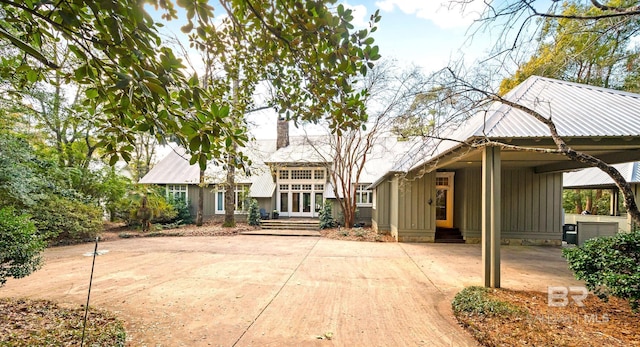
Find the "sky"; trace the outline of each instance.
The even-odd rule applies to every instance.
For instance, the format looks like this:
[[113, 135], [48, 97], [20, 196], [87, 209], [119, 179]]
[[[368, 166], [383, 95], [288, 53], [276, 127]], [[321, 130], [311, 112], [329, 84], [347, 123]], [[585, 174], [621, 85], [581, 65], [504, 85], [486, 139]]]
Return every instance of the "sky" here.
[[[482, 56], [490, 48], [487, 40], [480, 37], [470, 39], [469, 28], [473, 21], [479, 17], [484, 7], [484, 1], [475, 0], [465, 7], [450, 7], [450, 0], [350, 0], [338, 2], [355, 11], [353, 25], [360, 27], [366, 26], [369, 18], [376, 10], [380, 10], [381, 20], [378, 24], [378, 30], [373, 35], [384, 59], [395, 59], [400, 67], [417, 66], [427, 73], [446, 67], [449, 62], [464, 58], [465, 62], [469, 63]], [[273, 111], [253, 113], [249, 118], [254, 125], [250, 132], [257, 138], [275, 138], [276, 121], [277, 117]], [[169, 22], [167, 29], [183, 37], [179, 30], [181, 20]], [[292, 135], [300, 135], [305, 132], [290, 126]], [[310, 132], [319, 132], [311, 127]], [[216, 10], [215, 15], [224, 11]]]

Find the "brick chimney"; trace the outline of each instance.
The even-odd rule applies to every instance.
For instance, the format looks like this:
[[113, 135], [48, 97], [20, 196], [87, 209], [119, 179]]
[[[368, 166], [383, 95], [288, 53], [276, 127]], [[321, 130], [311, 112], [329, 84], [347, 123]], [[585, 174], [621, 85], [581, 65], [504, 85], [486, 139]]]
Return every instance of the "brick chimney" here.
[[277, 124], [277, 140], [276, 144], [277, 148], [278, 149], [289, 146], [289, 125], [288, 121], [284, 118], [279, 116]]

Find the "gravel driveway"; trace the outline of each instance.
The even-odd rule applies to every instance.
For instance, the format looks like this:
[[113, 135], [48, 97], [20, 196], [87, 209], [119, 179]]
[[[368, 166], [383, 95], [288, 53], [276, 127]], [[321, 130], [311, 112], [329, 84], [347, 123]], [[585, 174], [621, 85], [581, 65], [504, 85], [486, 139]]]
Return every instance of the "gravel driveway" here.
[[[178, 237], [126, 239], [100, 243], [99, 250], [108, 252], [97, 257], [90, 305], [114, 311], [124, 320], [130, 346], [470, 346], [475, 346], [474, 340], [457, 325], [451, 313], [450, 300], [463, 286], [480, 284], [480, 246], [473, 245], [374, 243], [341, 241], [315, 237], [241, 236], [231, 237]], [[10, 280], [0, 291], [0, 296], [43, 298], [80, 306], [86, 299], [92, 258], [83, 254], [94, 250], [91, 244], [47, 249], [45, 268], [22, 280]], [[503, 287], [546, 291], [546, 285], [580, 285], [571, 276], [558, 248], [503, 246]]]

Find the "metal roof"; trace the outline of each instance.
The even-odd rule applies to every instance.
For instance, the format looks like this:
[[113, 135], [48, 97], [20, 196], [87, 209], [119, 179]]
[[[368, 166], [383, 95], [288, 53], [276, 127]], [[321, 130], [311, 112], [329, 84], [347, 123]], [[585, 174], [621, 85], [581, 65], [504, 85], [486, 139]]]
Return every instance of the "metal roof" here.
[[[276, 150], [276, 140], [258, 140], [249, 142], [242, 150], [252, 161], [250, 169], [252, 175], [246, 176], [242, 170], [236, 170], [236, 183], [251, 184], [250, 193], [251, 197], [271, 197], [275, 191], [276, 185], [271, 174], [269, 164], [294, 165], [323, 165], [329, 163], [332, 159], [333, 152], [328, 142], [328, 136], [317, 136], [313, 137], [292, 137], [290, 146]], [[189, 165], [188, 155], [184, 149], [176, 148], [153, 167], [151, 171], [141, 179], [139, 183], [150, 184], [199, 184], [199, 167], [195, 165]], [[391, 169], [395, 162], [395, 158], [399, 157], [415, 144], [415, 141], [400, 141], [394, 136], [387, 136], [383, 134], [376, 138], [374, 145], [367, 154], [367, 160], [361, 172], [359, 183], [371, 183], [381, 175]], [[226, 172], [223, 166], [211, 164], [207, 168], [205, 175], [206, 182], [210, 184], [223, 183], [226, 179]], [[326, 187], [327, 197], [334, 197], [330, 182]]]
[[[560, 135], [565, 138], [632, 137], [640, 137], [640, 118], [637, 113], [640, 108], [640, 95], [621, 91], [596, 87], [535, 76], [532, 76], [509, 92], [504, 98], [526, 106], [553, 120]], [[443, 130], [439, 137], [445, 140], [431, 138], [423, 140], [421, 144], [413, 147], [403, 156], [399, 157], [392, 169], [375, 182], [379, 182], [390, 173], [411, 171], [435, 161], [442, 156], [464, 146], [464, 142], [476, 138], [503, 139], [530, 138], [534, 139], [550, 138], [549, 129], [530, 115], [520, 110], [495, 102], [486, 109], [478, 112], [468, 120], [458, 127]]]
[[276, 187], [276, 185], [270, 172], [265, 172], [258, 175], [251, 176], [250, 196], [256, 198], [268, 198], [272, 197]]
[[[509, 100], [515, 101], [538, 112], [547, 118], [551, 117], [557, 128], [560, 135], [566, 137], [582, 137], [637, 136], [640, 132], [640, 118], [637, 112], [640, 107], [640, 95], [627, 92], [546, 78], [536, 76], [532, 76], [515, 88], [504, 97]], [[549, 137], [549, 131], [547, 127], [525, 112], [502, 105], [491, 116], [493, 126], [486, 128], [487, 137], [501, 138], [508, 137]], [[482, 136], [483, 132], [477, 131], [475, 135]]]
[[181, 148], [177, 148], [168, 153], [167, 156], [154, 165], [153, 168], [138, 182], [144, 184], [198, 184], [200, 171], [198, 166], [189, 164], [188, 156], [185, 149]]
[[327, 140], [328, 136], [319, 136], [315, 137], [291, 137], [289, 145], [277, 150], [263, 161], [267, 163], [274, 164], [294, 164], [298, 165], [313, 164], [322, 164], [324, 165], [333, 161], [331, 147]]
[[[589, 168], [578, 171], [570, 172], [563, 174], [563, 188], [585, 188], [612, 187], [616, 185], [613, 180], [609, 175], [597, 168]], [[611, 165], [618, 170], [628, 183], [640, 183], [640, 162], [632, 162], [628, 163]]]

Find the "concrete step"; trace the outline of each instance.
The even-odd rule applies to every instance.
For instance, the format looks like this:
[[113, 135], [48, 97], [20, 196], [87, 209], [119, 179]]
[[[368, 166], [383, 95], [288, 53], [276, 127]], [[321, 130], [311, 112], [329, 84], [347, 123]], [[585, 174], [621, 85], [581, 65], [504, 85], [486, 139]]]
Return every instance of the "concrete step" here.
[[319, 222], [318, 220], [278, 219], [276, 220], [261, 220], [261, 228], [268, 230], [319, 230]]

